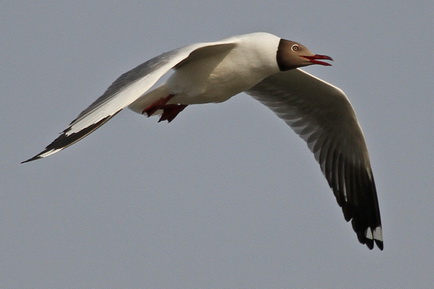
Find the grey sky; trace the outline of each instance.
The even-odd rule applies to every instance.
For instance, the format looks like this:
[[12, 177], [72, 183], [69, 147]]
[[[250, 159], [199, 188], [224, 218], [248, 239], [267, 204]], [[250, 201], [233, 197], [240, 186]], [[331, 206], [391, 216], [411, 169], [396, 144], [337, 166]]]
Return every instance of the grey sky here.
[[[0, 1], [1, 123], [0, 288], [428, 288], [434, 284], [434, 175], [434, 96], [434, 31], [434, 3], [430, 1], [368, 1], [361, 6], [359, 1], [161, 1]], [[157, 123], [157, 118], [146, 118], [126, 110], [83, 141], [49, 158], [24, 165], [18, 163], [42, 150], [83, 109], [99, 96], [120, 74], [165, 51], [196, 42], [218, 40], [226, 36], [263, 30], [305, 44], [315, 52], [332, 56], [335, 60], [332, 67], [310, 67], [305, 70], [345, 90], [354, 106], [365, 133], [377, 186], [383, 223], [384, 251], [370, 250], [359, 244], [350, 224], [346, 222], [316, 162], [303, 141], [268, 109], [243, 93], [223, 104], [190, 106], [171, 123]]]

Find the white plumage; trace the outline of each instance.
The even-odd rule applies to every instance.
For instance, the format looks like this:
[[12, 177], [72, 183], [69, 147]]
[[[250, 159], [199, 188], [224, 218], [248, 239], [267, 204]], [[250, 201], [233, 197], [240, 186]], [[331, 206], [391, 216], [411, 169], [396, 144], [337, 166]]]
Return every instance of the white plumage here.
[[[268, 33], [252, 33], [224, 39], [220, 41], [194, 44], [164, 53], [123, 74], [94, 102], [73, 120], [63, 133], [40, 153], [24, 162], [31, 161], [49, 156], [75, 143], [98, 128], [127, 106], [135, 112], [150, 115], [161, 115], [160, 120], [172, 121], [187, 105], [224, 101], [241, 92], [245, 92], [269, 107], [299, 135], [305, 140], [319, 163], [322, 171], [334, 193], [338, 203], [342, 208], [346, 220], [351, 222], [360, 242], [372, 249], [375, 243], [381, 250], [383, 246], [380, 215], [375, 185], [364, 137], [354, 111], [346, 95], [338, 88], [299, 69], [299, 67], [315, 64], [331, 65], [321, 60], [332, 60], [329, 56], [314, 54], [300, 43], [283, 39]], [[175, 72], [159, 87], [153, 88], [154, 84], [172, 68]]]

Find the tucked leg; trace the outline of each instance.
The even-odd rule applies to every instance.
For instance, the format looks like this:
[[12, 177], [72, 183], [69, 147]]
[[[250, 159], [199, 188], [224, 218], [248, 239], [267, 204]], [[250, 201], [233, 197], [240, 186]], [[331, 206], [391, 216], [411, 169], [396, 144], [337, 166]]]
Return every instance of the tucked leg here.
[[171, 122], [180, 112], [184, 110], [187, 105], [177, 104], [168, 104], [170, 105], [166, 105], [162, 108], [163, 110], [163, 112], [158, 122], [160, 122], [166, 120], [169, 122]]
[[163, 110], [163, 112], [159, 120], [159, 122], [166, 120], [170, 122], [183, 110], [184, 110], [187, 105], [179, 104], [167, 104], [167, 103], [170, 99], [174, 97], [174, 96], [175, 95], [171, 94], [166, 97], [160, 99], [151, 105], [145, 108], [142, 112], [142, 114], [146, 113], [148, 117], [152, 115], [158, 110]]
[[166, 104], [170, 99], [174, 97], [173, 93], [167, 96], [167, 97], [159, 99], [159, 100], [145, 108], [142, 112], [142, 114], [147, 113], [148, 118], [149, 117], [154, 114], [157, 110], [163, 109]]

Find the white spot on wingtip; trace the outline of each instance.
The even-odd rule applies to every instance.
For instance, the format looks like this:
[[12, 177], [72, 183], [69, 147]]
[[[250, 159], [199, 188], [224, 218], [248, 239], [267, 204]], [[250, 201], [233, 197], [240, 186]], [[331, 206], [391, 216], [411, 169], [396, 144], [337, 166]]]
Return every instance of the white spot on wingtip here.
[[372, 240], [373, 238], [373, 236], [371, 228], [368, 227], [365, 232], [365, 237], [368, 239]]
[[381, 241], [383, 241], [382, 232], [382, 228], [380, 227], [376, 227], [373, 232], [373, 235], [374, 239]]
[[51, 150], [50, 150], [46, 152], [39, 155], [40, 158], [44, 158], [53, 154], [61, 150], [62, 149], [53, 149]]
[[382, 232], [382, 228], [380, 227], [376, 227], [373, 231], [371, 228], [367, 228], [365, 232], [365, 237], [368, 239], [372, 240], [374, 239], [379, 241], [383, 241]]

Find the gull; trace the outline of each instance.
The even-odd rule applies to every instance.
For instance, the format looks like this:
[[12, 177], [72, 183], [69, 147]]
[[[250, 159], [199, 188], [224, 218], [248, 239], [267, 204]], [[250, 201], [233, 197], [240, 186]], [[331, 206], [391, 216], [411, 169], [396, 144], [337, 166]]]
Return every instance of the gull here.
[[[23, 163], [47, 157], [74, 144], [100, 127], [122, 110], [127, 107], [135, 112], [149, 116], [158, 115], [160, 121], [171, 121], [189, 105], [208, 103], [220, 103], [243, 91], [269, 108], [284, 121], [304, 140], [320, 165], [321, 170], [333, 192], [338, 204], [342, 208], [345, 220], [350, 221], [360, 243], [364, 244], [372, 250], [375, 243], [379, 249], [383, 249], [382, 227], [376, 189], [367, 148], [362, 130], [353, 108], [344, 92], [340, 89], [298, 68], [314, 64], [330, 66], [325, 60], [334, 60], [326, 55], [314, 54], [305, 46], [297, 42], [284, 39], [269, 33], [259, 32], [235, 36], [218, 41], [193, 44], [164, 53], [151, 59], [123, 74], [113, 82], [103, 94], [77, 116], [61, 134], [41, 152]], [[165, 83], [154, 88], [155, 83], [164, 75], [174, 70]]]

